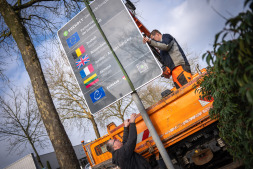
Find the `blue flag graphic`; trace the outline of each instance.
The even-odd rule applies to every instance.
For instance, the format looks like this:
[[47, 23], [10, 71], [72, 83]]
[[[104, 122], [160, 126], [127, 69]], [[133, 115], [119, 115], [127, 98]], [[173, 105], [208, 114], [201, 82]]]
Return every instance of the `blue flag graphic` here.
[[80, 38], [77, 32], [76, 32], [66, 40], [69, 48], [70, 48], [80, 40]]
[[105, 96], [105, 93], [102, 87], [100, 87], [100, 88], [90, 94], [91, 99], [93, 103], [94, 103], [99, 100]]

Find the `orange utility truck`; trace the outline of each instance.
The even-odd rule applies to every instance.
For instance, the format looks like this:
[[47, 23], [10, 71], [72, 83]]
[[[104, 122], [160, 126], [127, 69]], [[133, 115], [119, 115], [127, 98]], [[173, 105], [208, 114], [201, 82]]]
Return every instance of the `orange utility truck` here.
[[[170, 157], [175, 169], [186, 169], [190, 168], [199, 169], [212, 169], [216, 168], [231, 169], [236, 168], [241, 164], [234, 163], [232, 158], [227, 151], [225, 144], [218, 134], [217, 121], [210, 118], [209, 114], [209, 110], [212, 106], [212, 101], [204, 99], [200, 99], [199, 94], [195, 92], [195, 88], [198, 88], [197, 81], [202, 79], [206, 73], [205, 68], [193, 76], [192, 80], [182, 87], [178, 89], [173, 88], [170, 93], [157, 103], [153, 105], [146, 110], [160, 138]], [[112, 122], [107, 127], [108, 134], [87, 144], [83, 145], [88, 160], [92, 168], [93, 169], [115, 168], [111, 161], [112, 157], [111, 153], [106, 150], [106, 142], [110, 139], [116, 138], [122, 142], [123, 136], [123, 124], [117, 126]], [[156, 159], [161, 158], [158, 150], [140, 114], [139, 113], [136, 120], [137, 134], [137, 142], [135, 151], [145, 157], [153, 167], [157, 166], [157, 162]], [[140, 21], [132, 14], [133, 18], [141, 32], [145, 33], [148, 37], [150, 33]], [[153, 47], [152, 51], [159, 60], [159, 54]]]
[[[176, 90], [146, 110], [170, 157], [175, 168], [176, 169], [184, 169], [191, 168], [202, 169], [221, 168], [225, 166], [231, 169], [238, 167], [239, 163], [233, 163], [233, 159], [226, 150], [225, 144], [218, 134], [217, 121], [210, 118], [209, 114], [209, 110], [212, 106], [212, 101], [199, 98], [199, 94], [195, 92], [194, 86], [198, 80], [205, 76], [205, 69], [201, 70], [202, 74], [197, 74], [193, 75], [193, 80], [182, 87]], [[107, 127], [108, 134], [98, 139], [83, 146], [89, 162], [93, 169], [113, 168], [114, 166], [111, 162], [112, 154], [106, 150], [106, 142], [110, 139], [116, 138], [122, 141], [123, 137], [123, 124], [117, 126], [112, 122]], [[148, 159], [153, 166], [157, 166], [156, 158], [159, 154], [158, 150], [140, 114], [139, 113], [136, 120], [137, 132], [137, 142], [135, 151]]]

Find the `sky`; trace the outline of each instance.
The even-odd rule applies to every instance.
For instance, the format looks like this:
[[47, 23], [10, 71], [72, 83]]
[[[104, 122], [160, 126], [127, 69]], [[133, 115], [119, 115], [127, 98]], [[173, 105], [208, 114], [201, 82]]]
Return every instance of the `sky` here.
[[[201, 58], [201, 55], [208, 50], [212, 50], [212, 45], [214, 41], [215, 34], [222, 30], [225, 25], [225, 18], [230, 18], [235, 16], [240, 12], [244, 10], [242, 0], [132, 0], [136, 6], [136, 12], [137, 16], [146, 27], [150, 30], [157, 29], [161, 31], [161, 33], [168, 33], [175, 37], [178, 42], [187, 52], [192, 54], [188, 57], [196, 56], [200, 56], [199, 62], [202, 69], [207, 66]], [[6, 72], [12, 81], [15, 81], [17, 85], [21, 86], [26, 84], [29, 78], [21, 59], [20, 59], [9, 65]], [[33, 151], [29, 147], [26, 152], [19, 156], [14, 154], [9, 155], [6, 151], [7, 142], [1, 142], [0, 155], [0, 169], [7, 166], [17, 160]], [[73, 145], [81, 144], [79, 143], [83, 140], [93, 140], [95, 137], [92, 131], [81, 133], [76, 129], [67, 132]], [[49, 145], [48, 149], [40, 150], [39, 153], [42, 154], [53, 151]], [[48, 52], [54, 48], [50, 45], [46, 45]], [[104, 129], [102, 134], [106, 134]], [[51, 42], [42, 42], [46, 44]], [[0, 84], [1, 88], [4, 84]]]

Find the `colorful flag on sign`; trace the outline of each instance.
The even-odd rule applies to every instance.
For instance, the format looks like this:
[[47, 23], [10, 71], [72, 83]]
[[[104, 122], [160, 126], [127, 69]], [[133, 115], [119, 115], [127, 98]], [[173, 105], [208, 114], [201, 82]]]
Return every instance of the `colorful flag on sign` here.
[[78, 69], [80, 68], [90, 61], [90, 57], [89, 59], [88, 55], [86, 55], [81, 58], [76, 62], [76, 67], [77, 65]]
[[76, 51], [72, 53], [73, 58], [75, 59], [80, 56], [85, 52], [85, 49], [83, 45], [80, 46], [80, 47], [75, 50]]
[[80, 38], [77, 32], [76, 32], [66, 40], [69, 48], [70, 48], [77, 43], [80, 39]]
[[91, 99], [93, 103], [94, 103], [99, 100], [103, 98], [105, 95], [105, 93], [102, 87], [100, 87], [100, 88], [90, 94]]
[[96, 73], [84, 81], [84, 83], [86, 87], [87, 88], [91, 87], [93, 85], [99, 81], [99, 80]]
[[94, 69], [91, 63], [90, 65], [89, 65], [82, 70], [80, 72], [81, 77], [83, 78], [87, 76], [94, 71]]

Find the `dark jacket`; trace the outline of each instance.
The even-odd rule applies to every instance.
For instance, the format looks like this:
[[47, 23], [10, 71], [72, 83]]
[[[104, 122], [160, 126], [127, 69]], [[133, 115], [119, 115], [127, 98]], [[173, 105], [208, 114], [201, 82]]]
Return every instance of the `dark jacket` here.
[[162, 39], [161, 43], [160, 41], [151, 40], [150, 44], [155, 47], [156, 47], [161, 50], [160, 51], [161, 60], [164, 65], [169, 67], [171, 71], [177, 66], [181, 65], [184, 66], [190, 66], [188, 61], [182, 49], [175, 39], [169, 34], [164, 34], [162, 35]]
[[113, 158], [112, 159], [113, 164], [119, 165], [118, 166], [122, 169], [151, 169], [151, 168], [150, 164], [146, 161], [146, 159], [134, 151], [135, 147], [136, 147], [137, 135], [136, 127], [135, 123], [130, 123], [129, 130], [129, 132], [127, 127], [124, 127], [123, 141], [123, 145], [120, 149], [116, 150], [113, 152], [112, 153]]

